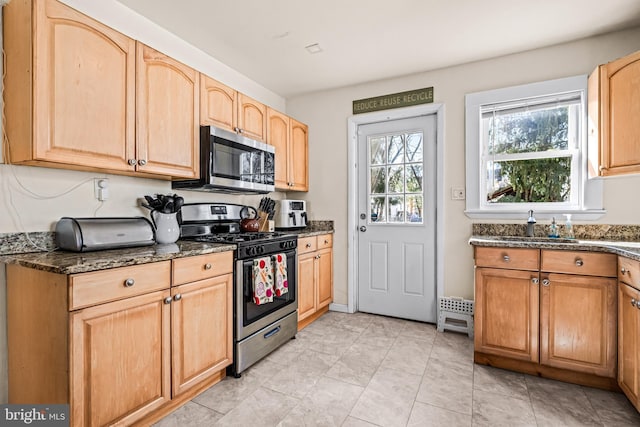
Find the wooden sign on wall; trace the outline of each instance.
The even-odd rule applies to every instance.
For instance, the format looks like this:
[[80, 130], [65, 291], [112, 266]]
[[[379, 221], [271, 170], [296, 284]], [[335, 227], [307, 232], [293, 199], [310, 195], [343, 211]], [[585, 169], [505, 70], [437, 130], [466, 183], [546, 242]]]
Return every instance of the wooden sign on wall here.
[[410, 106], [433, 102], [433, 87], [420, 89], [363, 99], [353, 101], [353, 114], [359, 114], [383, 110]]

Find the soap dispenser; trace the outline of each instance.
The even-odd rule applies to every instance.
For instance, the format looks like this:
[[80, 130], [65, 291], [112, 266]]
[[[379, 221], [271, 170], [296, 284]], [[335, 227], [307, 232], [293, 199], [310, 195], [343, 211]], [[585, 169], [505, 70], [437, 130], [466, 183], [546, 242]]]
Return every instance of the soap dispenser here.
[[557, 224], [555, 218], [556, 217], [552, 217], [552, 221], [549, 228], [549, 233], [548, 237], [553, 238], [557, 238], [559, 237]]
[[526, 236], [529, 237], [534, 237], [534, 226], [536, 222], [535, 218], [533, 216], [533, 210], [529, 210], [529, 217], [527, 223], [527, 227]]
[[566, 219], [565, 226], [565, 235], [564, 237], [568, 239], [574, 239], [575, 237], [573, 228], [571, 220], [571, 214], [565, 214]]

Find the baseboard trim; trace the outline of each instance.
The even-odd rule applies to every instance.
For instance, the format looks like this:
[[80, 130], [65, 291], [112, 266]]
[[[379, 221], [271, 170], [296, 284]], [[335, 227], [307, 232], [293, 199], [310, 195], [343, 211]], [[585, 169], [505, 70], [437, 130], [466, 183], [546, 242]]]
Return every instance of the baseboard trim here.
[[329, 310], [332, 311], [347, 313], [351, 313], [347, 304], [341, 304], [331, 303], [329, 306]]

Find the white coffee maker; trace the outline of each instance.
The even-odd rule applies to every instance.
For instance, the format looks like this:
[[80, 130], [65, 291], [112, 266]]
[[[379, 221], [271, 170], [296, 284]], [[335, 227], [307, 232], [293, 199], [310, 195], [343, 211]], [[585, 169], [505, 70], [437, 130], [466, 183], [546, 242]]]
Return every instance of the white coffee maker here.
[[278, 230], [284, 230], [301, 229], [306, 227], [308, 222], [307, 220], [306, 203], [304, 200], [298, 200], [284, 199], [277, 202], [275, 214], [275, 228]]

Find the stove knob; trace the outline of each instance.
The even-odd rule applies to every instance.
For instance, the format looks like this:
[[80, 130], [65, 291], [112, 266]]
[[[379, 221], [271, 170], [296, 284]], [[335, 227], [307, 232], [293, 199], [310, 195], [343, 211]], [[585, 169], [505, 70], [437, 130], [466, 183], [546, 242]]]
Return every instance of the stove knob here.
[[246, 253], [249, 257], [250, 256], [254, 255], [254, 251], [253, 250], [254, 248], [249, 247], [247, 248], [246, 249]]
[[264, 252], [264, 247], [260, 246], [258, 247], [257, 248], [257, 253], [259, 254], [263, 254]]

